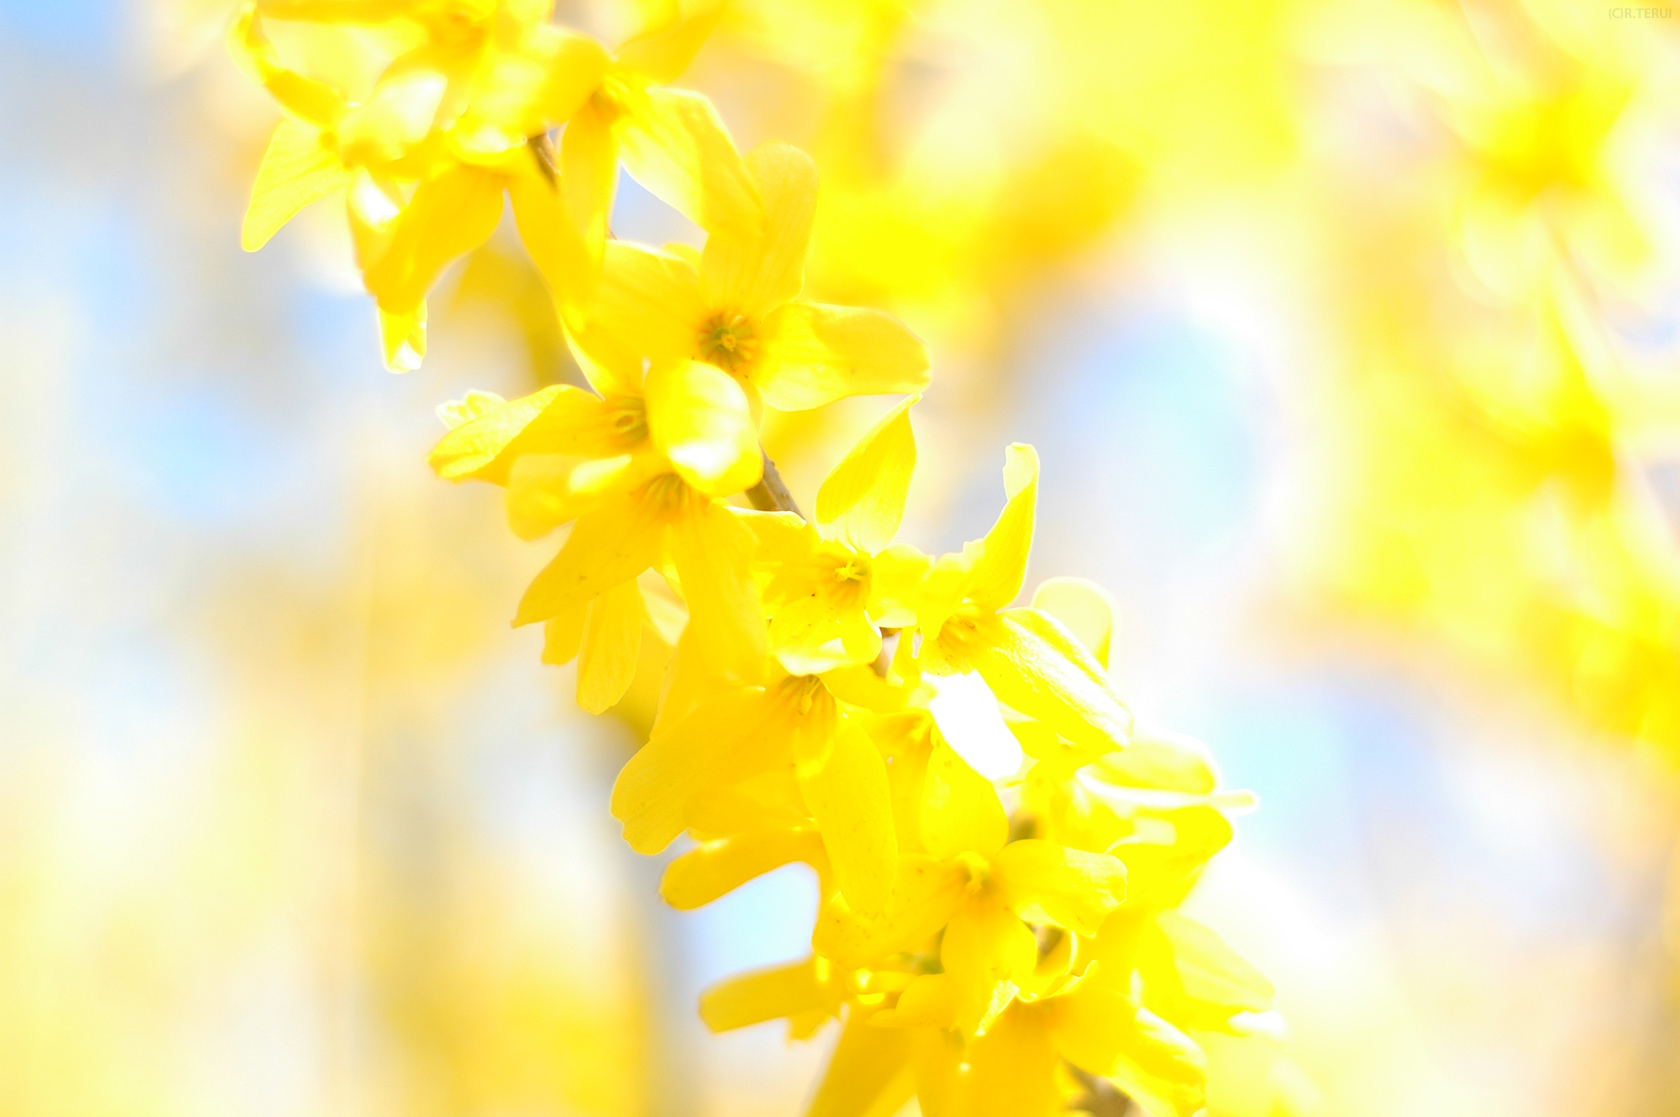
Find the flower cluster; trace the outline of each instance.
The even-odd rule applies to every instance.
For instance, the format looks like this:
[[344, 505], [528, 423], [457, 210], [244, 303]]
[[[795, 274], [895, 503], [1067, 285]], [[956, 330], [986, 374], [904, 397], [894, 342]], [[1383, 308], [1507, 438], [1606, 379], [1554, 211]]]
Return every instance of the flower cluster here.
[[[892, 1113], [914, 1094], [926, 1115], [1046, 1115], [1123, 1093], [1159, 1117], [1188, 1117], [1206, 1106], [1206, 1062], [1196, 1032], [1241, 1032], [1270, 1007], [1270, 984], [1211, 930], [1176, 910], [1247, 798], [1223, 791], [1204, 748], [1174, 734], [1136, 730], [1106, 671], [1113, 611], [1104, 592], [1078, 579], [1050, 579], [1021, 608], [1040, 469], [1031, 446], [1008, 447], [1002, 512], [984, 538], [937, 558], [895, 541], [917, 457], [911, 411], [929, 377], [925, 347], [888, 314], [804, 300], [804, 261], [815, 213], [817, 167], [798, 148], [769, 143], [742, 157], [705, 99], [669, 88], [710, 28], [706, 16], [674, 23], [611, 51], [555, 25], [539, 0], [263, 0], [245, 5], [233, 32], [236, 48], [289, 113], [264, 158], [245, 231], [254, 247], [305, 204], [343, 188], [361, 272], [378, 305], [389, 363], [411, 368], [424, 353], [424, 297], [444, 266], [491, 235], [506, 195], [589, 386], [555, 385], [515, 401], [477, 392], [442, 410], [451, 428], [430, 456], [440, 477], [501, 485], [512, 530], [530, 540], [565, 528], [564, 541], [519, 602], [515, 624], [544, 623], [546, 661], [576, 662], [579, 703], [599, 713], [624, 697], [650, 637], [671, 648], [651, 737], [620, 772], [610, 806], [632, 848], [651, 855], [689, 836], [662, 883], [670, 904], [693, 909], [774, 868], [799, 861], [815, 869], [823, 896], [807, 962], [732, 979], [704, 995], [701, 1014], [718, 1031], [782, 1017], [798, 1037], [838, 1018], [841, 1035], [812, 1114]], [[759, 446], [765, 409], [796, 412], [864, 393], [906, 396], [826, 477], [808, 520], [797, 511]], [[609, 238], [612, 183], [618, 164], [708, 232], [704, 250], [646, 247]], [[313, 30], [306, 68], [287, 67], [268, 22]], [[369, 50], [383, 63], [358, 83]]]

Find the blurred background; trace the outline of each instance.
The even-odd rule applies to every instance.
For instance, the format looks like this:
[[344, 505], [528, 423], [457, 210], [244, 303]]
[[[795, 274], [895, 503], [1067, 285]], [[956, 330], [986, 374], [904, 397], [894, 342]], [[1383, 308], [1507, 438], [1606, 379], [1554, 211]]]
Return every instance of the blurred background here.
[[[1568, 0], [1472, 4], [1412, 0], [737, 0], [683, 83], [711, 95], [743, 148], [778, 138], [810, 148], [825, 176], [808, 291], [895, 310], [933, 346], [935, 383], [916, 412], [922, 464], [903, 536], [932, 551], [981, 535], [1000, 505], [1002, 445], [1031, 440], [1045, 463], [1034, 577], [1097, 578], [1121, 603], [1115, 675], [1139, 715], [1207, 740], [1231, 783], [1261, 797], [1190, 903], [1275, 978], [1288, 1033], [1278, 1037], [1323, 1115], [1468, 1117], [1680, 1114], [1680, 59], [1680, 14]], [[506, 226], [436, 291], [426, 367], [387, 375], [335, 202], [314, 206], [256, 257], [239, 252], [238, 223], [276, 111], [221, 50], [231, 4], [217, 0], [0, 0], [0, 816], [0, 1115], [719, 1115], [796, 1114], [832, 1035], [790, 1046], [775, 1024], [709, 1038], [693, 1013], [698, 990], [730, 972], [805, 955], [816, 885], [790, 866], [694, 914], [661, 907], [657, 864], [622, 847], [605, 800], [646, 710], [592, 719], [574, 709], [572, 671], [539, 665], [540, 633], [506, 627], [519, 593], [549, 551], [511, 538], [494, 491], [436, 482], [425, 465], [440, 403], [476, 387], [512, 395], [574, 376], [540, 282]], [[771, 422], [769, 448], [807, 506], [827, 468], [893, 401], [868, 399]], [[624, 179], [613, 224], [620, 237], [700, 243], [699, 232]], [[558, 18], [619, 42], [666, 5], [561, 2]], [[1241, 1061], [1216, 1049], [1212, 1117], [1269, 1117]]]

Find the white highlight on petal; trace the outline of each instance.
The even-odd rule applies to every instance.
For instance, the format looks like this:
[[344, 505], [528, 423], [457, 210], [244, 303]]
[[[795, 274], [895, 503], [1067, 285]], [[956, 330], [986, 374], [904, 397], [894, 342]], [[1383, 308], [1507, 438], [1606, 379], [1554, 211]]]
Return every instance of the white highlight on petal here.
[[1019, 769], [1024, 755], [1018, 740], [1005, 724], [995, 696], [977, 672], [968, 672], [944, 676], [924, 675], [922, 680], [934, 687], [935, 693], [929, 704], [929, 709], [940, 732], [952, 749], [979, 774], [993, 780], [1010, 777]]

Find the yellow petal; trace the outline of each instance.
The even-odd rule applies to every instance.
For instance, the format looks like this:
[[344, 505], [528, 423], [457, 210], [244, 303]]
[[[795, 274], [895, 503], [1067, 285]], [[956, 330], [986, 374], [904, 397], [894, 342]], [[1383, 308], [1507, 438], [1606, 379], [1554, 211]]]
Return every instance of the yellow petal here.
[[[645, 362], [641, 355], [621, 345], [597, 326], [586, 325], [581, 331], [574, 327], [567, 308], [561, 307], [561, 312], [569, 351], [590, 386], [603, 397], [638, 396], [642, 389]], [[598, 286], [599, 275], [591, 281], [592, 287]]]
[[817, 674], [836, 665], [836, 656], [823, 651], [821, 646], [833, 638], [837, 625], [831, 608], [819, 593], [811, 592], [793, 598], [777, 605], [769, 627], [770, 641], [784, 667], [793, 674]]
[[789, 562], [808, 557], [817, 540], [816, 531], [796, 512], [770, 512], [751, 509], [735, 509], [736, 514], [754, 533], [758, 541], [758, 561], [777, 571], [784, 569]]
[[620, 66], [634, 71], [651, 84], [662, 85], [672, 83], [685, 71], [695, 55], [715, 28], [723, 9], [722, 3], [714, 3], [689, 17], [644, 33], [624, 43], [617, 52], [617, 60]]
[[[493, 41], [501, 41], [495, 37], [498, 33], [516, 42], [522, 41], [534, 31], [542, 31], [547, 29], [544, 25], [554, 17], [554, 0], [501, 0], [499, 7], [505, 22], [499, 20], [493, 29]], [[358, 7], [366, 4], [366, 0], [354, 0]], [[443, 8], [441, 13], [446, 13], [451, 9]]]
[[618, 350], [649, 358], [657, 365], [695, 356], [706, 309], [701, 299], [697, 274], [687, 261], [655, 249], [614, 241], [606, 246], [605, 260], [589, 315], [589, 328], [578, 343], [587, 349], [597, 342], [597, 333]]
[[713, 230], [704, 248], [701, 271], [709, 304], [716, 309], [761, 322], [771, 311], [798, 296], [803, 286], [805, 262], [816, 204], [817, 170], [810, 156], [788, 144], [762, 144], [745, 159], [763, 206], [764, 223], [739, 229]]
[[1133, 836], [1112, 846], [1114, 855], [1128, 867], [1128, 896], [1132, 904], [1147, 907], [1169, 907], [1181, 901], [1202, 865], [1231, 841], [1234, 832], [1231, 823], [1219, 810], [1202, 805], [1168, 810], [1139, 811], [1151, 825], [1139, 828]]
[[607, 589], [634, 578], [653, 563], [658, 556], [663, 524], [638, 502], [623, 501], [602, 510], [580, 517], [558, 555], [532, 582], [522, 598], [514, 622], [516, 626], [545, 620], [589, 602]]
[[1032, 607], [1053, 617], [1072, 633], [1105, 670], [1108, 665], [1110, 644], [1116, 612], [1114, 600], [1101, 586], [1086, 579], [1074, 577], [1057, 577], [1045, 580], [1034, 592]]
[[969, 850], [989, 857], [1002, 848], [1008, 837], [1008, 819], [992, 783], [973, 770], [943, 741], [936, 744], [929, 756], [923, 782], [918, 826], [924, 851], [935, 858], [949, 859]]
[[1169, 944], [1173, 962], [1183, 995], [1193, 1000], [1228, 1010], [1261, 1012], [1271, 1009], [1274, 990], [1271, 981], [1212, 929], [1176, 911], [1160, 912], [1157, 921]]
[[[827, 671], [823, 676], [825, 687], [839, 700], [873, 713], [886, 714], [903, 713], [907, 708], [907, 701], [911, 688], [903, 683], [876, 674], [871, 664], [855, 663]], [[873, 727], [871, 733], [877, 733]]]
[[1132, 717], [1114, 692], [1106, 674], [1073, 635], [1047, 614], [1028, 608], [1007, 611], [999, 617], [1000, 624], [986, 629], [986, 639], [969, 652], [971, 661], [1001, 701], [1042, 722], [1078, 745], [1120, 747], [1129, 743]]
[[645, 390], [648, 429], [654, 444], [689, 484], [708, 495], [720, 497], [736, 494], [756, 484], [761, 476], [763, 458], [748, 401], [738, 382], [726, 372], [699, 361], [681, 360], [653, 367], [647, 377]]
[[760, 357], [748, 368], [748, 375], [769, 405], [785, 412], [812, 409], [845, 397], [885, 393], [918, 392], [927, 386], [929, 362], [925, 346], [892, 316], [877, 310], [792, 301], [776, 310], [764, 321]]
[[509, 176], [507, 188], [520, 238], [546, 284], [567, 329], [574, 332], [583, 328], [583, 307], [592, 294], [600, 256], [591, 257], [582, 236], [567, 210], [559, 189], [544, 175], [533, 168], [527, 172]]
[[969, 1050], [970, 1071], [965, 1086], [966, 1103], [962, 1112], [970, 1117], [1061, 1117], [1065, 1112], [1056, 1080], [1058, 1058], [1050, 1036], [1027, 1005], [1017, 1005], [1007, 1012]]
[[579, 706], [591, 713], [601, 713], [618, 702], [633, 681], [640, 654], [645, 613], [637, 581], [632, 579], [599, 594], [589, 607], [578, 668], [577, 697]]
[[[946, 553], [927, 563], [909, 601], [915, 613], [917, 625], [929, 636], [937, 637], [948, 620], [961, 608], [983, 545], [977, 541], [968, 541], [959, 553]], [[923, 642], [922, 654], [917, 658], [936, 668], [945, 656], [936, 637], [932, 643]], [[966, 669], [964, 660], [951, 669]]]
[[345, 196], [347, 217], [357, 266], [364, 271], [376, 266], [390, 253], [400, 227], [398, 221], [407, 203], [405, 193], [394, 180], [373, 174], [365, 168], [357, 167], [352, 172]]
[[855, 911], [867, 916], [884, 911], [890, 895], [897, 854], [897, 840], [893, 825], [893, 809], [885, 764], [880, 752], [852, 718], [840, 718], [822, 754], [799, 763], [798, 781], [806, 803], [817, 822], [839, 890]]
[[1036, 904], [1056, 923], [1088, 937], [1096, 934], [1105, 918], [1120, 906], [1126, 895], [1127, 868], [1114, 856], [1080, 850], [1035, 838], [1008, 843], [994, 859], [994, 869], [1004, 898], [1017, 912]]
[[967, 1061], [968, 1052], [962, 1038], [947, 1030], [927, 1031], [919, 1036], [912, 1058], [918, 1106], [923, 1117], [969, 1117], [966, 1093], [972, 1068]]
[[231, 51], [254, 75], [286, 110], [318, 127], [329, 127], [335, 124], [343, 109], [343, 100], [338, 91], [326, 83], [306, 77], [286, 68], [262, 28], [259, 20], [256, 0], [246, 0], [230, 30], [229, 43]]
[[815, 516], [826, 537], [840, 539], [856, 549], [871, 555], [889, 546], [902, 519], [907, 491], [916, 461], [916, 449], [908, 408], [921, 397], [912, 395], [897, 406], [860, 441], [830, 473], [817, 493]]
[[616, 125], [622, 163], [630, 175], [646, 189], [708, 231], [730, 230], [750, 234], [762, 226], [762, 206], [746, 167], [709, 99], [693, 92], [654, 88], [629, 91], [620, 101], [624, 111]]
[[559, 666], [569, 662], [579, 653], [588, 611], [587, 605], [563, 613], [544, 622], [544, 643], [541, 659], [542, 663]]
[[463, 100], [451, 97], [452, 84], [457, 92], [464, 87], [453, 82], [461, 59], [458, 53], [436, 44], [422, 44], [390, 62], [365, 100], [344, 111], [334, 129], [335, 141], [347, 164], [364, 166], [389, 165], [409, 157], [435, 129], [448, 123], [448, 117], [465, 104]]
[[1136, 729], [1130, 743], [1122, 750], [1108, 753], [1096, 760], [1090, 774], [1103, 782], [1121, 786], [1176, 791], [1194, 795], [1206, 795], [1214, 791], [1219, 781], [1218, 771], [1206, 744], [1189, 737], [1160, 729]]
[[[557, 527], [597, 509], [608, 496], [624, 500], [638, 474], [636, 457], [627, 453], [604, 459], [588, 453], [526, 452], [513, 457], [507, 476], [504, 504], [509, 525], [516, 537], [529, 542], [543, 537]], [[659, 461], [658, 456], [650, 453], [642, 456]]]
[[923, 856], [912, 855], [900, 857], [887, 910], [880, 917], [868, 917], [852, 910], [844, 897], [833, 897], [824, 907], [813, 934], [813, 948], [849, 969], [870, 964], [884, 954], [920, 948], [948, 922], [964, 898], [969, 877], [962, 867]]
[[1029, 975], [1036, 964], [1037, 946], [1033, 934], [1017, 916], [999, 903], [978, 897], [966, 905], [951, 918], [941, 942], [941, 959], [945, 970], [963, 981], [982, 979], [987, 984], [1001, 981], [1014, 982]]
[[613, 128], [601, 111], [591, 105], [583, 107], [568, 123], [560, 141], [560, 181], [566, 209], [581, 237], [589, 261], [598, 271], [605, 251], [616, 185], [618, 148]]
[[662, 251], [686, 260], [690, 265], [696, 269], [697, 274], [702, 262], [702, 257], [700, 251], [692, 245], [676, 241], [668, 241], [660, 246]]
[[659, 641], [668, 646], [675, 646], [688, 621], [686, 608], [665, 580], [652, 572], [646, 572], [639, 580], [642, 589], [644, 606], [647, 610], [649, 623]]
[[1046, 1026], [1059, 1053], [1073, 1064], [1089, 1072], [1112, 1078], [1120, 1089], [1157, 1117], [1195, 1117], [1206, 1103], [1206, 1059], [1201, 1049], [1178, 1029], [1131, 1001], [1121, 990], [1089, 978], [1067, 996], [1055, 998], [1045, 1011]]
[[285, 224], [304, 207], [344, 187], [349, 182], [349, 173], [335, 154], [321, 146], [321, 129], [307, 123], [287, 118], [277, 126], [259, 169], [242, 229], [241, 242], [245, 251], [257, 251]]
[[1015, 914], [999, 903], [981, 896], [964, 905], [951, 919], [941, 940], [940, 957], [944, 970], [959, 983], [959, 1023], [966, 1031], [984, 1030], [1009, 1003], [1019, 986], [1029, 978], [1037, 962], [1037, 942], [1032, 932]]
[[837, 1006], [835, 997], [817, 980], [815, 958], [793, 964], [760, 970], [731, 977], [706, 990], [700, 999], [700, 1016], [712, 1032], [719, 1033], [774, 1019], [789, 1017], [812, 1011], [833, 1011]]
[[423, 298], [418, 304], [404, 311], [391, 311], [382, 306], [377, 308], [384, 362], [389, 371], [397, 373], [413, 372], [419, 368], [426, 352], [426, 305]]
[[427, 462], [441, 478], [453, 481], [476, 479], [505, 483], [511, 458], [524, 449], [552, 452], [569, 448], [570, 438], [597, 424], [604, 406], [601, 400], [569, 384], [547, 387], [531, 395], [490, 407], [446, 434], [432, 450]]
[[604, 46], [587, 36], [545, 23], [549, 17], [545, 14], [535, 40], [536, 46], [527, 48], [539, 56], [547, 72], [539, 98], [542, 124], [552, 126], [571, 120], [599, 86], [609, 64], [609, 58]]
[[854, 1013], [847, 1021], [816, 1092], [805, 1112], [805, 1117], [895, 1117], [915, 1091], [909, 1060], [914, 1049], [912, 1036], [874, 1026], [864, 1017]]
[[880, 655], [882, 641], [878, 629], [869, 622], [861, 605], [843, 610], [837, 614], [840, 642], [844, 655], [842, 662], [854, 664], [871, 663]]
[[707, 500], [692, 505], [670, 532], [670, 550], [691, 615], [687, 637], [715, 673], [745, 681], [762, 673], [768, 650], [768, 639], [759, 596], [751, 575], [751, 561], [757, 543], [754, 534], [722, 504]]
[[927, 706], [943, 738], [968, 765], [987, 779], [1003, 779], [1015, 774], [1023, 759], [1023, 751], [1018, 740], [1003, 720], [997, 700], [985, 679], [973, 671], [943, 675], [926, 674], [922, 679], [935, 690]]
[[678, 722], [656, 733], [625, 765], [614, 784], [611, 800], [611, 813], [624, 824], [624, 839], [638, 852], [652, 854], [664, 849], [685, 827], [685, 813], [689, 800], [704, 789], [737, 781], [769, 766], [788, 751], [785, 734], [777, 734], [773, 707], [760, 687], [731, 689], [704, 702]]
[[540, 101], [551, 72], [541, 59], [524, 52], [489, 51], [472, 80], [469, 102], [446, 134], [450, 152], [465, 161], [490, 162], [527, 143], [529, 137], [545, 132], [547, 122]]
[[981, 555], [974, 569], [967, 596], [987, 609], [1003, 609], [1019, 594], [1024, 581], [1033, 533], [1039, 466], [1037, 454], [1032, 446], [1016, 443], [1007, 448], [1004, 474], [1007, 503], [984, 540]]
[[[693, 630], [686, 625], [686, 603], [684, 604], [685, 625], [676, 642], [662, 686], [662, 698], [657, 707], [650, 731], [657, 734], [679, 722], [719, 691], [721, 686], [761, 685], [764, 681], [764, 671], [745, 678], [721, 678], [713, 663], [708, 660], [709, 642], [697, 639]], [[709, 837], [748, 830], [769, 823], [756, 815], [742, 815], [732, 807], [725, 815], [691, 822]], [[784, 825], [793, 826], [805, 821], [802, 810], [798, 815], [778, 820]], [[722, 788], [704, 802], [708, 809], [716, 805], [711, 799], [726, 794]], [[671, 571], [661, 571], [661, 577], [670, 583]], [[672, 589], [680, 595], [681, 586], [672, 585]]]
[[452, 431], [498, 408], [506, 405], [508, 401], [497, 393], [476, 389], [469, 389], [460, 400], [447, 401], [436, 408], [436, 413], [447, 428]]
[[[736, 786], [716, 786], [706, 789], [691, 800], [685, 813], [685, 823], [703, 845], [709, 845], [724, 835], [740, 837], [771, 831], [803, 834], [809, 843], [809, 864], [825, 879], [829, 871], [819, 834], [809, 828], [809, 815], [799, 797], [791, 767], [785, 766], [758, 779]], [[679, 719], [666, 719], [672, 725]]]
[[918, 975], [903, 991], [892, 1012], [891, 1022], [896, 1025], [914, 1027], [957, 1028], [960, 1015], [960, 986], [951, 974], [944, 973]]
[[906, 544], [895, 544], [874, 555], [871, 565], [871, 615], [880, 625], [905, 629], [915, 624], [917, 597], [933, 561], [913, 546]]
[[784, 865], [799, 861], [827, 870], [827, 864], [821, 835], [815, 831], [803, 829], [746, 833], [704, 842], [672, 861], [667, 867], [660, 886], [661, 896], [678, 910], [691, 910], [711, 902], [744, 883]]
[[364, 283], [382, 307], [398, 313], [419, 303], [445, 267], [455, 259], [480, 246], [493, 234], [503, 212], [504, 177], [473, 167], [460, 164], [421, 183], [393, 223], [390, 246], [378, 260], [363, 266]]

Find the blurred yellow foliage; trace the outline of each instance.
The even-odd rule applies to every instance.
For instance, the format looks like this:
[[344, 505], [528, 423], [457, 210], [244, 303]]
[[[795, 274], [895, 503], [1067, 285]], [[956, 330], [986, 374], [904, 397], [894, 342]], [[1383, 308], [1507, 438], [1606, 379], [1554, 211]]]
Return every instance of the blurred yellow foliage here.
[[[1287, 389], [1315, 437], [1291, 559], [1312, 617], [1396, 625], [1470, 670], [1518, 680], [1598, 736], [1680, 752], [1680, 517], [1658, 474], [1680, 460], [1680, 386], [1673, 343], [1650, 338], [1670, 315], [1678, 232], [1662, 183], [1680, 116], [1680, 57], [1672, 20], [1563, 0], [1171, 3], [1128, 0], [735, 0], [683, 81], [713, 99], [739, 138], [797, 142], [822, 170], [803, 288], [814, 299], [890, 309], [912, 325], [984, 410], [1006, 370], [1043, 375], [1011, 348], [1039, 324], [1045, 291], [1115, 284], [1113, 258], [1137, 265], [1206, 237], [1254, 240], [1277, 287], [1302, 301]], [[320, 1025], [327, 1069], [320, 1108], [360, 1112], [647, 1112], [660, 1105], [642, 922], [617, 896], [618, 868], [573, 880], [533, 911], [541, 872], [511, 871], [480, 820], [461, 816], [441, 684], [497, 663], [501, 601], [520, 563], [477, 550], [455, 570], [425, 564], [497, 529], [487, 513], [444, 519], [409, 492], [339, 599], [313, 600], [258, 569], [228, 592], [272, 602], [265, 631], [208, 635], [242, 679], [212, 786], [151, 792], [161, 844], [109, 865], [87, 844], [72, 737], [43, 718], [0, 792], [0, 1113], [176, 1113], [219, 1088], [182, 1071], [223, 1018], [193, 998], [254, 958], [272, 958], [309, 995], [278, 1007]], [[1193, 1046], [1207, 1057], [1209, 1111], [1222, 1117], [1318, 1113], [1320, 1090], [1269, 1041], [1207, 1033], [1167, 954], [1091, 935], [1094, 950], [1157, 989], [1126, 1037], [1064, 1026], [1091, 999], [1121, 992], [1080, 983], [1045, 935], [1030, 966], [1015, 930], [1058, 922], [992, 863], [991, 800], [958, 804], [922, 776], [891, 786], [900, 842], [986, 895], [962, 910], [1004, 962], [953, 961], [959, 993], [899, 964], [793, 968], [725, 1003], [735, 1024], [785, 1013], [801, 1035], [847, 1005], [904, 1014], [908, 1029], [996, 1029], [964, 1082], [934, 1048], [901, 1049], [848, 1023], [835, 1068], [874, 1068], [851, 1112], [905, 1097], [904, 1065], [978, 1107], [992, 1075], [1060, 1102], [1081, 1092], [1056, 1057], [1153, 1036], [1143, 1070], [1114, 1055], [1107, 1069], [1159, 1112], [1192, 1111]], [[486, 146], [430, 115], [398, 151], [361, 149], [257, 221], [263, 234], [306, 202], [347, 186], [391, 212], [359, 215], [366, 285], [386, 301], [393, 363], [418, 363], [424, 292], [457, 256], [448, 331], [490, 306], [524, 342], [530, 392], [564, 379], [575, 392], [607, 362], [569, 347], [590, 315], [605, 228], [553, 200], [553, 166], [529, 160], [523, 142], [601, 106], [579, 85]], [[613, 647], [573, 608], [550, 659], [589, 658], [641, 741], [681, 671], [682, 607], [657, 574], [699, 585], [655, 553]], [[332, 74], [347, 102], [373, 100], [392, 58], [430, 43], [444, 7], [408, 4], [416, 18], [319, 36], [287, 19], [346, 7], [275, 0], [272, 45], [298, 73]], [[741, 432], [762, 420], [772, 450], [815, 459], [832, 415], [764, 415], [750, 383], [706, 397], [731, 416], [689, 432], [689, 474], [743, 489], [756, 452]], [[822, 764], [800, 753], [805, 779], [752, 784], [748, 797], [800, 815], [779, 840], [824, 868], [826, 926], [843, 925], [884, 855], [853, 849], [843, 871], [810, 852]], [[228, 0], [157, 0], [140, 6], [163, 66], [179, 71], [235, 17]], [[750, 208], [668, 129], [680, 172], [643, 183], [715, 233]], [[672, 0], [559, 4], [558, 18], [616, 44], [713, 14]], [[1123, 857], [1133, 896], [1120, 911], [1152, 937], [1199, 869]], [[470, 236], [450, 195], [408, 240], [389, 232], [445, 162], [474, 182]], [[1040, 712], [1009, 725], [1043, 780], [1005, 794], [1067, 794]], [[779, 536], [759, 522], [760, 545], [856, 574], [881, 551]], [[942, 764], [922, 725], [882, 728], [852, 705], [896, 763]], [[1162, 834], [1156, 806], [1130, 804], [1089, 847]], [[1074, 612], [1043, 604], [1082, 644], [1056, 645], [1067, 662], [1107, 661]], [[869, 628], [872, 661], [894, 604], [881, 593], [844, 621]], [[521, 50], [548, 15], [543, 4], [486, 4], [522, 27]], [[711, 818], [694, 850], [725, 860], [741, 834]], [[729, 137], [691, 114], [693, 146], [729, 163]], [[490, 238], [510, 190], [528, 251]], [[941, 846], [919, 827], [949, 808], [965, 841]], [[428, 69], [480, 95], [477, 61]], [[1233, 980], [1217, 1008], [1263, 1007], [1255, 986]], [[681, 272], [695, 254], [670, 245], [645, 255]], [[1217, 832], [1220, 802], [1194, 804], [1194, 822]], [[407, 255], [395, 278], [376, 267], [394, 243]], [[576, 205], [610, 207], [610, 178]], [[996, 977], [1023, 995], [995, 1005]], [[919, 618], [936, 644], [946, 617]], [[543, 446], [546, 470], [571, 447]], [[905, 947], [923, 969], [945, 960]]]

